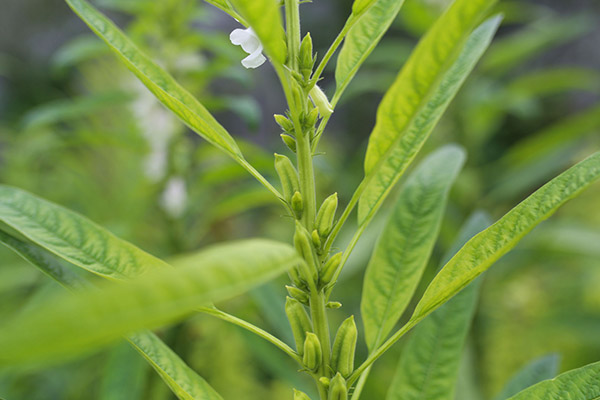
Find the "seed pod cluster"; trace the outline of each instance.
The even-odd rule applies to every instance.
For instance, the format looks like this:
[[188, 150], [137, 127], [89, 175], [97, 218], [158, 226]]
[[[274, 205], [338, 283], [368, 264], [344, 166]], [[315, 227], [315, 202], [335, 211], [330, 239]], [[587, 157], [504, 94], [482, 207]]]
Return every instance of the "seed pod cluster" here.
[[290, 297], [286, 297], [285, 311], [291, 326], [296, 345], [297, 354], [303, 355], [304, 349], [304, 345], [306, 338], [307, 332], [312, 332], [313, 330], [312, 324], [304, 306], [297, 300]]
[[304, 344], [303, 365], [307, 368], [312, 371], [316, 371], [321, 364], [322, 358], [322, 351], [320, 342], [317, 336], [313, 333], [307, 331]]
[[357, 340], [357, 328], [354, 320], [354, 316], [351, 316], [342, 323], [338, 330], [334, 341], [331, 358], [331, 366], [335, 372], [336, 371], [346, 378], [350, 376], [354, 369], [354, 359]]

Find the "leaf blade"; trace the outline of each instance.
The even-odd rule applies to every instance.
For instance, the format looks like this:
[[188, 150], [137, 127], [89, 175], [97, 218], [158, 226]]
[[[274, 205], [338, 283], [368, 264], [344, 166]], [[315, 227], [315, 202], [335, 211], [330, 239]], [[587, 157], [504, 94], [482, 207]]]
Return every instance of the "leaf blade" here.
[[0, 356], [0, 364], [10, 364], [47, 362], [57, 357], [70, 356], [105, 344], [121, 336], [141, 329], [155, 327], [182, 318], [204, 303], [228, 298], [269, 279], [300, 262], [299, 258], [294, 248], [286, 244], [256, 239], [214, 246], [195, 255], [191, 264], [178, 268], [160, 269], [139, 277], [136, 281], [107, 285], [100, 290], [81, 292], [75, 297], [62, 295], [55, 298], [46, 305], [30, 313], [20, 315], [5, 323], [0, 331], [0, 346], [5, 349]]
[[[464, 344], [475, 309], [480, 285], [472, 285], [433, 313], [416, 327], [403, 350], [392, 384], [388, 392], [386, 400], [453, 400], [461, 357]], [[488, 216], [482, 213], [475, 213], [466, 223], [450, 254], [456, 251], [471, 237], [487, 227], [490, 223]]]
[[493, 17], [482, 24], [470, 34], [475, 25], [495, 1], [491, 0], [459, 1], [454, 3], [438, 21], [417, 47], [391, 87], [385, 95], [377, 111], [377, 121], [369, 140], [365, 162], [365, 179], [368, 183], [359, 201], [358, 218], [360, 224], [376, 211], [383, 200], [417, 154], [452, 99], [489, 44], [500, 22], [500, 17]]
[[49, 202], [20, 189], [5, 185], [0, 185], [0, 221], [5, 223], [32, 241], [69, 262], [93, 273], [111, 279], [124, 279], [134, 277], [153, 269], [168, 267], [165, 262], [116, 237], [111, 233], [80, 215], [65, 208]]
[[569, 169], [539, 189], [490, 227], [473, 238], [450, 260], [433, 280], [427, 289], [418, 304], [411, 320], [417, 320], [425, 316], [449, 299], [473, 280], [513, 247], [530, 231], [538, 224], [549, 217], [563, 204], [576, 196], [600, 178], [600, 152], [594, 154]]
[[554, 378], [558, 373], [559, 369], [560, 357], [556, 354], [552, 354], [534, 360], [526, 365], [513, 376], [498, 395], [495, 398], [495, 400], [505, 400], [525, 389], [540, 382], [540, 381]]
[[361, 306], [361, 312], [368, 349], [372, 350], [382, 343], [398, 321], [413, 295], [425, 269], [439, 231], [450, 188], [465, 161], [465, 152], [457, 146], [446, 146], [427, 157], [415, 171], [407, 181], [390, 218], [379, 239], [365, 273]]
[[158, 99], [161, 103], [172, 111], [193, 130], [209, 142], [227, 153], [236, 160], [244, 159], [241, 152], [234, 140], [198, 100], [177, 83], [174, 78], [155, 63], [147, 56], [111, 21], [85, 0], [64, 0], [71, 8], [90, 28], [97, 35], [113, 50], [126, 65]]

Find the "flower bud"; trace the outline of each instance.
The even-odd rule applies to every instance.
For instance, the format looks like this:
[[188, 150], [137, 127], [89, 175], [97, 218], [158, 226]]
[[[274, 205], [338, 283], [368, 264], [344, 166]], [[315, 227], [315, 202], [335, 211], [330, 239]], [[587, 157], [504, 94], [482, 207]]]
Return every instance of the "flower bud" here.
[[317, 230], [316, 229], [312, 232], [311, 236], [312, 242], [315, 248], [318, 250], [321, 248], [321, 239], [319, 234]]
[[283, 133], [280, 136], [282, 140], [286, 145], [292, 152], [296, 153], [296, 149], [297, 147], [295, 138], [294, 138], [290, 135]]
[[283, 115], [278, 114], [274, 114], [274, 118], [277, 124], [286, 132], [294, 132], [294, 127], [293, 122]]
[[294, 400], [311, 400], [309, 396], [304, 393], [295, 389], [294, 390]]
[[333, 113], [333, 109], [325, 93], [321, 90], [319, 86], [315, 85], [310, 91], [309, 94], [313, 102], [318, 109], [322, 117], [328, 117]]
[[308, 288], [306, 283], [300, 276], [299, 270], [298, 267], [292, 267], [288, 272], [288, 276], [289, 276], [291, 281], [296, 285], [296, 287], [304, 289], [304, 288]]
[[321, 376], [319, 379], [320, 382], [327, 388], [328, 388], [330, 384], [330, 380], [329, 378], [325, 376]]
[[314, 269], [313, 275], [303, 277], [307, 280], [312, 279], [316, 282], [317, 278], [318, 278], [316, 268], [316, 257], [313, 251], [313, 247], [311, 241], [310, 236], [305, 228], [296, 220], [296, 230], [294, 236], [294, 244], [298, 253], [306, 262], [310, 269]]
[[357, 330], [353, 315], [351, 316], [342, 323], [338, 330], [333, 346], [331, 360], [331, 365], [334, 371], [339, 372], [342, 376], [347, 377], [354, 371], [354, 360], [357, 337]]
[[337, 309], [341, 307], [343, 305], [339, 302], [328, 302], [326, 305], [327, 308], [332, 309]]
[[322, 204], [317, 214], [316, 219], [316, 226], [321, 237], [327, 237], [332, 230], [338, 203], [337, 193], [334, 193], [325, 199]]
[[316, 124], [319, 115], [319, 111], [318, 108], [313, 108], [308, 114], [305, 119], [305, 127], [308, 128], [313, 128]]
[[292, 163], [289, 158], [283, 155], [275, 154], [275, 168], [280, 179], [283, 191], [284, 198], [287, 202], [291, 202], [292, 197], [295, 192], [299, 191], [299, 184], [298, 175]]
[[296, 191], [292, 197], [291, 202], [291, 206], [295, 216], [298, 220], [302, 218], [303, 210], [303, 200], [301, 195], [300, 192]]
[[348, 396], [348, 392], [346, 382], [344, 378], [338, 372], [331, 381], [329, 387], [329, 391], [328, 400], [347, 400]]
[[315, 371], [319, 368], [322, 358], [322, 351], [320, 342], [317, 336], [313, 333], [307, 331], [306, 338], [304, 344], [303, 365], [310, 370]]
[[308, 81], [310, 78], [314, 64], [312, 39], [310, 33], [307, 33], [303, 39], [301, 43], [299, 55], [298, 57], [299, 61], [299, 67], [305, 81]]
[[298, 354], [302, 355], [304, 351], [304, 344], [306, 337], [306, 333], [312, 331], [312, 324], [304, 307], [301, 303], [290, 297], [286, 297], [285, 311], [292, 329], [293, 335], [296, 343], [296, 347]]
[[286, 289], [291, 297], [297, 300], [301, 303], [305, 305], [309, 305], [309, 298], [308, 294], [304, 291], [295, 287], [286, 285]]
[[339, 266], [342, 258], [342, 251], [333, 255], [325, 264], [322, 268], [319, 275], [321, 284], [325, 285], [331, 282], [335, 273]]

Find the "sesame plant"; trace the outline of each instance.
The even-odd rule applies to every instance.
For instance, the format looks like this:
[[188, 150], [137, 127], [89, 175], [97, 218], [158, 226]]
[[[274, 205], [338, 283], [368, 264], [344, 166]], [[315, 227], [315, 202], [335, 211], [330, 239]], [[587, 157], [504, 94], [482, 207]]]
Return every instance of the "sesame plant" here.
[[[16, 312], [0, 329], [0, 366], [43, 366], [125, 338], [155, 370], [179, 399], [222, 399], [217, 392], [154, 333], [148, 330], [183, 319], [193, 313], [205, 313], [239, 326], [271, 343], [298, 364], [299, 372], [314, 378], [316, 399], [331, 400], [370, 398], [364, 387], [374, 363], [412, 329], [388, 392], [388, 399], [453, 399], [462, 348], [476, 301], [479, 276], [518, 243], [529, 231], [600, 178], [600, 153], [595, 153], [544, 185], [491, 225], [483, 213], [475, 213], [465, 224], [445, 262], [418, 301], [406, 324], [395, 328], [416, 291], [438, 235], [449, 191], [465, 160], [465, 151], [459, 145], [447, 145], [427, 155], [405, 180], [366, 268], [361, 303], [362, 330], [368, 351], [366, 359], [354, 360], [359, 331], [352, 315], [336, 327], [329, 323], [329, 313], [342, 305], [334, 299], [336, 283], [353, 249], [391, 192], [417, 156], [434, 127], [491, 42], [502, 17], [490, 14], [494, 0], [455, 0], [422, 38], [380, 103], [364, 161], [364, 176], [347, 204], [339, 212], [337, 193], [317, 194], [313, 161], [339, 100], [361, 66], [401, 10], [403, 0], [355, 0], [348, 20], [323, 57], [313, 54], [311, 34], [301, 32], [299, 7], [310, 7], [310, 1], [285, 0], [207, 0], [243, 25], [231, 33], [231, 42], [249, 54], [241, 63], [250, 70], [268, 62], [280, 81], [288, 105], [275, 118], [282, 129], [281, 139], [294, 159], [276, 153], [274, 163], [280, 182], [274, 185], [245, 158], [236, 140], [193, 96], [132, 43], [123, 32], [85, 0], [65, 0], [68, 4], [156, 97], [194, 131], [237, 162], [278, 201], [296, 230], [289, 243], [256, 238], [215, 245], [165, 262], [119, 238], [80, 215], [12, 186], [0, 185], [0, 241], [69, 290], [32, 308]], [[253, 324], [221, 310], [212, 304], [229, 298], [287, 272], [290, 278], [285, 309], [295, 340], [288, 343]], [[592, 400], [600, 396], [600, 362], [540, 382], [526, 372], [512, 380], [499, 398]], [[324, 71], [336, 53], [335, 92], [329, 99], [319, 86]], [[356, 219], [356, 229], [347, 247], [339, 244], [339, 234], [351, 217]], [[309, 394], [293, 389], [294, 400], [310, 399]]]

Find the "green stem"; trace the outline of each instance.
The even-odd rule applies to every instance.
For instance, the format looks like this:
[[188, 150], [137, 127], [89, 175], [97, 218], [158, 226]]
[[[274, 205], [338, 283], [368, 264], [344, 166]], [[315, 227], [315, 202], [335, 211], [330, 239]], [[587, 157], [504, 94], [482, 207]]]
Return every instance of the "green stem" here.
[[337, 49], [340, 45], [347, 34], [354, 24], [358, 19], [357, 17], [352, 14], [348, 19], [340, 32], [334, 41], [331, 45], [321, 61], [318, 66], [313, 75], [312, 80], [316, 83], [320, 78], [322, 73], [329, 61]]
[[222, 320], [226, 321], [243, 328], [257, 335], [270, 342], [286, 353], [293, 359], [302, 365], [302, 359], [293, 349], [276, 337], [264, 330], [246, 321], [224, 312], [214, 307], [200, 307], [198, 311], [214, 316]]
[[301, 32], [300, 31], [299, 4], [298, 0], [284, 0], [285, 7], [286, 29], [288, 52], [288, 66], [293, 70], [298, 71], [298, 56], [300, 45]]
[[368, 367], [363, 373], [360, 377], [352, 395], [351, 400], [359, 400], [361, 394], [370, 372], [371, 367]]
[[[330, 377], [330, 370], [329, 366], [330, 354], [330, 337], [329, 326], [327, 317], [325, 304], [326, 300], [322, 291], [320, 292], [312, 291], [310, 297], [310, 309], [314, 330], [321, 344], [322, 352], [322, 361], [319, 370], [319, 376], [323, 376]], [[317, 384], [322, 399], [326, 399], [326, 390], [322, 383], [317, 380]]]

